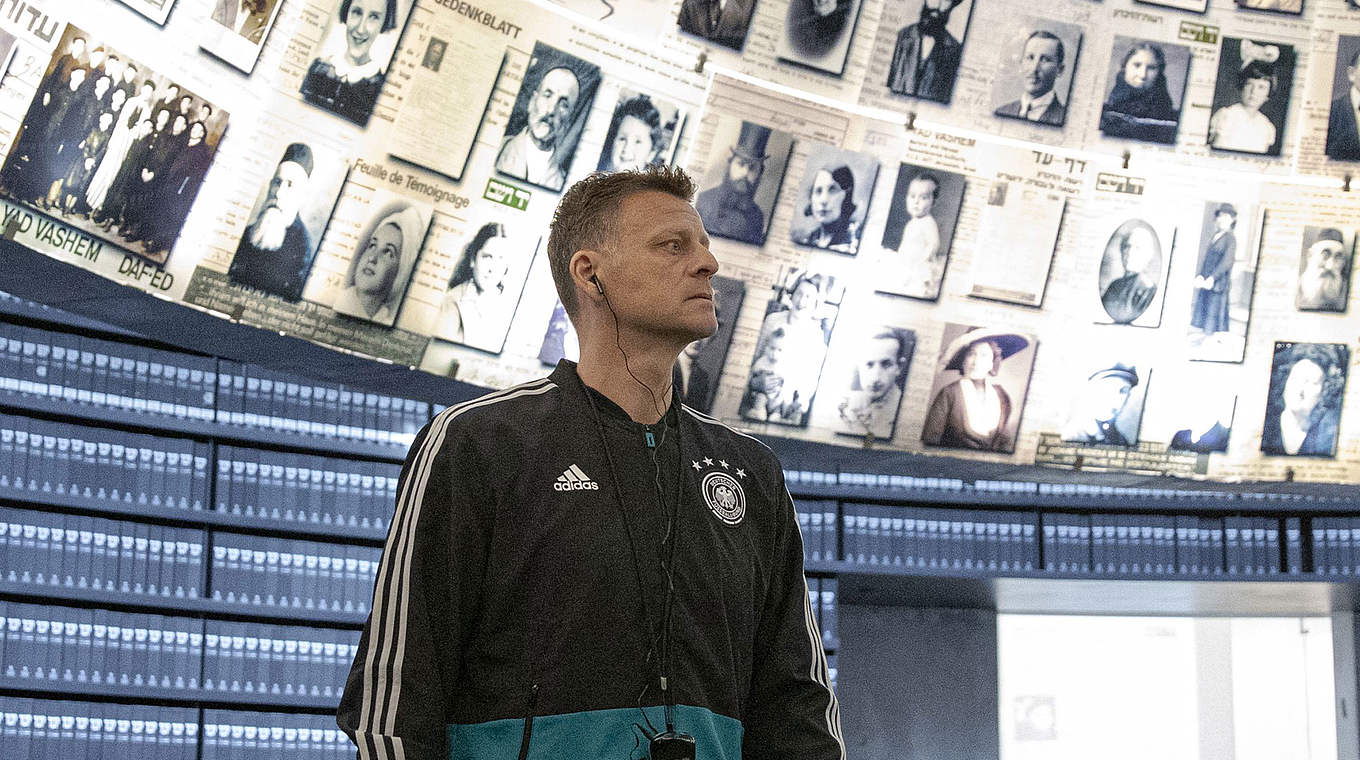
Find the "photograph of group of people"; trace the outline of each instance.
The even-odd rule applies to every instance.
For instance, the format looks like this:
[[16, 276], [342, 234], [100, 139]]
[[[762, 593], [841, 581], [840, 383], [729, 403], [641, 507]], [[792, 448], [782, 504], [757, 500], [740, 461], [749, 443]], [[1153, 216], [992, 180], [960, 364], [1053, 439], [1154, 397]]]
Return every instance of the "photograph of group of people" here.
[[67, 26], [41, 78], [0, 174], [0, 191], [91, 234], [122, 246], [158, 264], [166, 262], [208, 171], [229, 116], [208, 101], [72, 25]]

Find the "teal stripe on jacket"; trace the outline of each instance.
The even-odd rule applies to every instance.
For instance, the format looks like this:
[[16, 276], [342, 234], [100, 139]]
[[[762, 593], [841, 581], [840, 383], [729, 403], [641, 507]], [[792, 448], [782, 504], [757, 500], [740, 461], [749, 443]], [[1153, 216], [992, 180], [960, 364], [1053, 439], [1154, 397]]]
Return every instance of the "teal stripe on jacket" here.
[[[596, 760], [627, 760], [647, 757], [647, 741], [634, 724], [645, 725], [640, 708], [626, 708], [541, 716], [533, 719], [528, 760]], [[504, 719], [476, 724], [453, 724], [448, 727], [450, 760], [505, 760], [518, 757], [524, 730], [524, 719]], [[740, 760], [743, 728], [739, 721], [702, 708], [682, 705], [675, 708], [675, 728], [696, 738], [696, 760]], [[647, 716], [658, 730], [665, 729], [662, 707], [647, 707]]]

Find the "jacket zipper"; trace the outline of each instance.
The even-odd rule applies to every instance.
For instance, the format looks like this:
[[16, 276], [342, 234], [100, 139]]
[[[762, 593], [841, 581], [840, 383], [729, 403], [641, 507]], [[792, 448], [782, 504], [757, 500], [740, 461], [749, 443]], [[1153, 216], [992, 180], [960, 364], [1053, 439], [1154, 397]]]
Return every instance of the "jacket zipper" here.
[[525, 760], [528, 756], [532, 731], [532, 726], [536, 705], [539, 686], [536, 683], [531, 686], [531, 696], [529, 705], [529, 709], [524, 720], [521, 748], [518, 756], [519, 760]]

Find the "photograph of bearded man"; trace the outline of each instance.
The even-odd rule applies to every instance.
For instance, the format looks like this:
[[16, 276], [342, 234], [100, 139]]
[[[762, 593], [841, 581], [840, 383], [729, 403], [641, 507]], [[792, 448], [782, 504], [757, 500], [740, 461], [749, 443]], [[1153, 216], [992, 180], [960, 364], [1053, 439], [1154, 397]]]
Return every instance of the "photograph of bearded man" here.
[[720, 117], [708, 162], [707, 189], [698, 194], [695, 204], [709, 235], [759, 245], [765, 242], [771, 217], [793, 142], [792, 135], [766, 126], [729, 117]]
[[1353, 243], [1341, 231], [1334, 228], [1322, 228], [1309, 226], [1305, 228], [1301, 253], [1299, 281], [1296, 296], [1296, 307], [1302, 311], [1318, 311], [1345, 312], [1347, 305]]
[[[917, 22], [901, 27], [898, 32], [886, 84], [889, 90], [895, 94], [946, 103], [950, 101], [963, 51], [963, 44], [973, 0], [922, 0]], [[951, 17], [963, 20], [957, 39], [951, 32]]]

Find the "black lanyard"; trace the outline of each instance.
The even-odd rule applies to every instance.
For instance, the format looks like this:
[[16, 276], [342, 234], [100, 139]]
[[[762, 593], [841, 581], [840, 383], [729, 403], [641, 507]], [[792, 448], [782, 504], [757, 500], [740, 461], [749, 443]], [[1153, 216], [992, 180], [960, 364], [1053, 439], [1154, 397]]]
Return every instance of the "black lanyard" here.
[[661, 438], [658, 442], [649, 425], [644, 428], [644, 442], [650, 450], [654, 466], [653, 483], [658, 506], [665, 520], [665, 530], [657, 555], [665, 586], [660, 626], [653, 626], [647, 590], [642, 573], [642, 564], [628, 510], [621, 489], [618, 473], [596, 404], [589, 387], [581, 383], [592, 412], [598, 435], [605, 454], [617, 505], [620, 511], [633, 558], [634, 569], [641, 597], [644, 626], [648, 632], [647, 655], [649, 662], [659, 636], [658, 671], [667, 730], [673, 730], [673, 715], [674, 703], [669, 684], [670, 631], [675, 592], [673, 575], [675, 548], [679, 538], [679, 507], [682, 497], [684, 472], [678, 413], [675, 420], [676, 469], [675, 496], [668, 512], [660, 474], [659, 453], [665, 438], [665, 415], [662, 419]]

